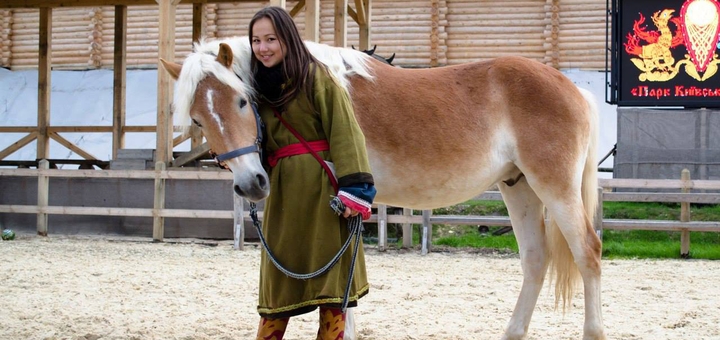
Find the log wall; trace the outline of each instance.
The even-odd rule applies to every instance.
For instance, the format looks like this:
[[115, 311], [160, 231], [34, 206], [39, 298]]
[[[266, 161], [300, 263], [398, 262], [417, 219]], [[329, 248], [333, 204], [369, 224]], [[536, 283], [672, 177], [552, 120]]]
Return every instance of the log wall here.
[[[377, 53], [386, 57], [396, 52], [394, 64], [405, 67], [430, 67], [484, 60], [504, 55], [520, 55], [535, 59], [560, 69], [575, 68], [594, 70], [605, 70], [605, 34], [606, 2], [599, 0], [512, 0], [500, 1], [456, 0], [371, 0], [371, 45], [378, 45]], [[113, 63], [114, 6], [89, 8], [58, 8], [53, 10], [52, 31], [52, 61], [54, 69], [82, 69], [111, 68]], [[0, 66], [15, 69], [37, 68], [39, 9], [0, 10]], [[158, 12], [157, 6], [129, 6], [128, 11], [127, 68], [157, 68]], [[267, 5], [267, 1], [205, 4], [204, 32], [206, 38], [222, 38], [247, 34], [249, 20], [256, 11]], [[191, 51], [192, 29], [192, 4], [183, 4], [178, 7], [176, 20], [176, 60], [181, 61]], [[320, 42], [334, 44], [333, 0], [321, 0]], [[358, 25], [350, 18], [348, 24], [348, 45], [358, 46]], [[305, 14], [303, 9], [294, 17], [300, 30], [304, 32]], [[288, 11], [296, 5], [298, 1], [287, 1]]]

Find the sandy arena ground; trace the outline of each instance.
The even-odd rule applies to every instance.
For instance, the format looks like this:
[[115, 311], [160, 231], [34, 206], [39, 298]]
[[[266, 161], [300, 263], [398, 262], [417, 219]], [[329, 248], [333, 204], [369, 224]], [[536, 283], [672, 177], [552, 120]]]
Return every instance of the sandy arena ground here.
[[[75, 340], [120, 339], [254, 339], [258, 317], [255, 311], [260, 249], [252, 243], [243, 251], [234, 251], [230, 241], [206, 242], [195, 240], [170, 240], [164, 244], [129, 238], [52, 236], [45, 238], [22, 234], [17, 240], [0, 242], [0, 288], [0, 339], [71, 339]], [[370, 293], [356, 310], [359, 338], [367, 340], [452, 339], [499, 339], [510, 316], [521, 284], [520, 261], [515, 255], [476, 254], [461, 251], [437, 252], [422, 257], [417, 250], [380, 252], [368, 246], [366, 259], [372, 286]], [[603, 309], [607, 335], [611, 339], [720, 339], [720, 261], [670, 260], [655, 261], [635, 260], [605, 260], [603, 268]], [[584, 301], [579, 293], [573, 301], [574, 308], [564, 316], [553, 310], [553, 295], [544, 288], [533, 316], [529, 339], [581, 339]], [[317, 313], [291, 319], [285, 339], [315, 339]]]

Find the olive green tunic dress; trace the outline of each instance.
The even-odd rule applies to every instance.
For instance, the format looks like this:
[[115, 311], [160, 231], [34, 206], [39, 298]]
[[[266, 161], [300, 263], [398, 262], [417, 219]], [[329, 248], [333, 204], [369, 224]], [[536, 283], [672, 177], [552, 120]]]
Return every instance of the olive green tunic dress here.
[[[270, 171], [270, 194], [265, 202], [263, 232], [270, 248], [283, 266], [296, 273], [309, 273], [319, 269], [332, 259], [349, 236], [346, 219], [335, 214], [328, 204], [335, 193], [328, 176], [317, 160], [310, 153], [280, 159]], [[306, 141], [327, 140], [331, 150], [317, 153], [325, 160], [333, 162], [341, 186], [358, 183], [357, 178], [369, 178], [370, 171], [364, 137], [355, 119], [351, 103], [346, 91], [336, 85], [324, 71], [318, 69], [315, 73], [314, 96], [315, 112], [308, 108], [306, 96], [302, 93], [289, 103], [283, 117]], [[300, 280], [288, 277], [274, 266], [264, 251], [261, 256], [258, 311], [261, 316], [272, 318], [288, 317], [309, 312], [320, 306], [338, 307], [342, 300], [347, 282], [351, 259], [354, 249], [350, 246], [339, 262], [327, 273], [317, 278], [306, 280]], [[274, 115], [272, 107], [262, 104], [259, 109], [266, 128], [266, 152], [271, 153], [282, 147], [300, 142]], [[359, 298], [367, 294], [369, 287], [367, 280], [363, 249], [361, 244], [355, 266], [355, 270], [349, 298], [349, 306], [355, 306]]]

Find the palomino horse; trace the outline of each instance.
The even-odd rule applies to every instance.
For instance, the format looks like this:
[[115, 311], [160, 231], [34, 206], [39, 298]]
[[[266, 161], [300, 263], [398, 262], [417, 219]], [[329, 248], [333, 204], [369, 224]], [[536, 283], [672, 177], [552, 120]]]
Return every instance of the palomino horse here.
[[[383, 63], [360, 51], [307, 43], [312, 53], [332, 71], [342, 86], [349, 88], [356, 117], [364, 133], [377, 193], [376, 202], [396, 206], [424, 209], [448, 206], [469, 200], [494, 184], [498, 185], [508, 209], [519, 248], [524, 279], [518, 300], [502, 339], [520, 339], [525, 337], [548, 267], [555, 272], [556, 307], [561, 299], [565, 310], [569, 303], [576, 281], [582, 277], [585, 302], [584, 339], [604, 339], [601, 305], [601, 243], [592, 226], [597, 200], [597, 165], [598, 113], [591, 94], [578, 88], [559, 71], [535, 61], [518, 57], [503, 57], [494, 60], [428, 69], [400, 69]], [[177, 81], [175, 116], [199, 124], [211, 148], [219, 154], [254, 145], [257, 141], [256, 118], [250, 104], [255, 92], [249, 87], [251, 50], [247, 37], [198, 43], [183, 65], [162, 61], [165, 68]], [[227, 164], [233, 172], [235, 192], [253, 202], [267, 197], [269, 183], [258, 153], [235, 152]], [[551, 222], [545, 225], [544, 206]]]

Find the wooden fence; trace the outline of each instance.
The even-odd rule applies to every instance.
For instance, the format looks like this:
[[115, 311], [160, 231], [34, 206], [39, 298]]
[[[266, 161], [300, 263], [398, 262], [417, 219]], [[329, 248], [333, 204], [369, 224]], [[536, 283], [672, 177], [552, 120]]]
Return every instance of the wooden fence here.
[[[163, 242], [164, 218], [209, 218], [234, 219], [234, 237], [236, 249], [243, 249], [244, 221], [249, 220], [249, 213], [243, 211], [243, 203], [237, 198], [233, 210], [217, 210], [165, 209], [165, 180], [232, 180], [231, 173], [226, 171], [165, 170], [163, 163], [158, 163], [155, 171], [137, 170], [65, 170], [49, 169], [48, 161], [42, 160], [38, 169], [0, 169], [0, 176], [38, 177], [38, 205], [0, 205], [0, 213], [21, 213], [37, 215], [37, 231], [39, 235], [48, 235], [48, 214], [153, 217], [153, 240]], [[720, 204], [720, 193], [690, 192], [700, 190], [720, 191], [720, 180], [690, 180], [688, 171], [684, 170], [680, 180], [615, 179], [599, 179], [600, 202], [594, 226], [601, 237], [603, 229], [681, 231], [681, 255], [689, 254], [689, 231], [720, 232], [720, 221], [704, 222], [691, 220], [689, 205], [693, 203]], [[150, 208], [48, 206], [50, 177], [69, 178], [98, 178], [155, 179], [154, 206]], [[378, 224], [378, 247], [381, 251], [387, 248], [387, 223], [403, 224], [403, 247], [412, 247], [412, 224], [422, 225], [421, 240], [421, 253], [426, 254], [431, 248], [432, 224], [511, 226], [509, 217], [499, 216], [432, 215], [430, 210], [422, 211], [422, 215], [413, 215], [411, 209], [403, 209], [403, 215], [388, 214], [386, 205], [378, 205], [377, 213], [372, 215], [368, 222]], [[603, 219], [601, 204], [606, 201], [681, 203], [681, 220], [675, 221]], [[606, 192], [608, 188], [677, 190], [679, 192]], [[489, 191], [475, 198], [483, 200], [502, 200], [499, 192]], [[259, 216], [262, 220], [262, 211]]]

